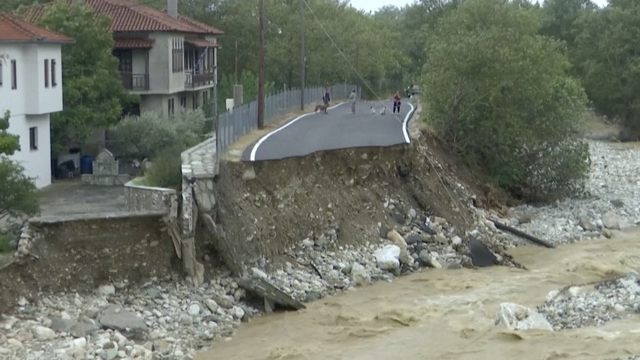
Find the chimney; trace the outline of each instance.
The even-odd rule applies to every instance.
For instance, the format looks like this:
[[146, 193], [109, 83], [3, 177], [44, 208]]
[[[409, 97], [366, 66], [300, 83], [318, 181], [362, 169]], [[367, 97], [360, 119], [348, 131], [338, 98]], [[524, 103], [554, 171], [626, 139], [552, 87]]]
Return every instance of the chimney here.
[[171, 17], [175, 19], [179, 18], [178, 17], [178, 0], [167, 0], [167, 14]]

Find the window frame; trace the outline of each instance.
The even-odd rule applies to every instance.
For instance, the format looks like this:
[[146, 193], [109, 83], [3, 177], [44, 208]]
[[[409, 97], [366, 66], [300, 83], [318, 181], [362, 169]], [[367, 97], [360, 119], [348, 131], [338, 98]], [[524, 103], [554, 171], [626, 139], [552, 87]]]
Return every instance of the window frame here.
[[55, 87], [57, 86], [56, 71], [56, 61], [55, 59], [51, 59], [50, 64], [51, 87]]
[[16, 90], [18, 86], [17, 76], [17, 61], [15, 60], [11, 60], [11, 88], [12, 90]]
[[172, 99], [168, 99], [167, 105], [168, 115], [174, 115], [175, 113], [175, 107], [174, 98], [170, 98]]
[[45, 84], [44, 82], [45, 88], [49, 88], [50, 86], [50, 76], [49, 69], [50, 71], [49, 63], [49, 59], [45, 59], [44, 62], [44, 76]]
[[38, 128], [39, 127], [35, 126], [33, 127], [29, 127], [29, 143], [30, 151], [37, 151], [38, 149]]

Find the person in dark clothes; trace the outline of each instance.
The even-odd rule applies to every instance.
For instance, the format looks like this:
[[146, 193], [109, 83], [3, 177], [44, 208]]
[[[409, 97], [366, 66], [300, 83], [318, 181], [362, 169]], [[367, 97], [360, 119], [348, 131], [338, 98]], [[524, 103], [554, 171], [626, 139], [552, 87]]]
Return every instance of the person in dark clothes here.
[[323, 99], [325, 106], [329, 107], [330, 97], [330, 93], [328, 88], [326, 86], [324, 89], [324, 94]]
[[401, 96], [399, 91], [396, 91], [393, 98], [393, 113], [396, 113], [396, 109], [397, 109], [397, 113], [400, 113], [401, 100]]

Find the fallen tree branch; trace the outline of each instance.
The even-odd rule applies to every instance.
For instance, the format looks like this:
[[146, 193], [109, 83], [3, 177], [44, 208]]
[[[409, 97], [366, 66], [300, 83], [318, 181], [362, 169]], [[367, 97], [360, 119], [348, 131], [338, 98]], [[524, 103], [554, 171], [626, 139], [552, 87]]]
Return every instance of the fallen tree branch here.
[[490, 218], [487, 219], [493, 222], [497, 229], [501, 230], [506, 231], [520, 237], [528, 240], [536, 244], [543, 246], [547, 248], [553, 248], [556, 246], [549, 242], [540, 239], [509, 226], [508, 226]]

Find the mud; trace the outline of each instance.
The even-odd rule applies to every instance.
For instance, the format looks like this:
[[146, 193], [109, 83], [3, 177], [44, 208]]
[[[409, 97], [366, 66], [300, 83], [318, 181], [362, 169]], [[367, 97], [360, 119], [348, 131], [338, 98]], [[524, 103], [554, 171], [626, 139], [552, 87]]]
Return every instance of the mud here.
[[532, 331], [518, 332], [494, 326], [494, 318], [501, 302], [513, 302], [532, 307], [541, 304], [549, 291], [571, 284], [578, 284], [608, 278], [640, 267], [640, 248], [636, 247], [640, 234], [636, 233], [611, 240], [605, 239], [562, 246], [553, 250], [530, 246], [516, 248], [511, 251], [514, 258], [528, 267], [529, 271], [505, 267], [495, 267], [478, 270], [431, 270], [398, 279], [392, 283], [380, 283], [342, 295], [312, 303], [306, 311], [265, 316], [242, 326], [233, 340], [214, 343], [211, 351], [198, 355], [195, 360], [213, 360], [234, 358], [251, 360], [280, 359], [314, 360], [339, 359], [470, 359], [586, 359], [625, 358], [631, 354], [640, 354], [640, 344], [637, 340], [640, 314], [629, 314], [625, 320], [612, 321], [601, 327], [589, 327], [559, 332]]

